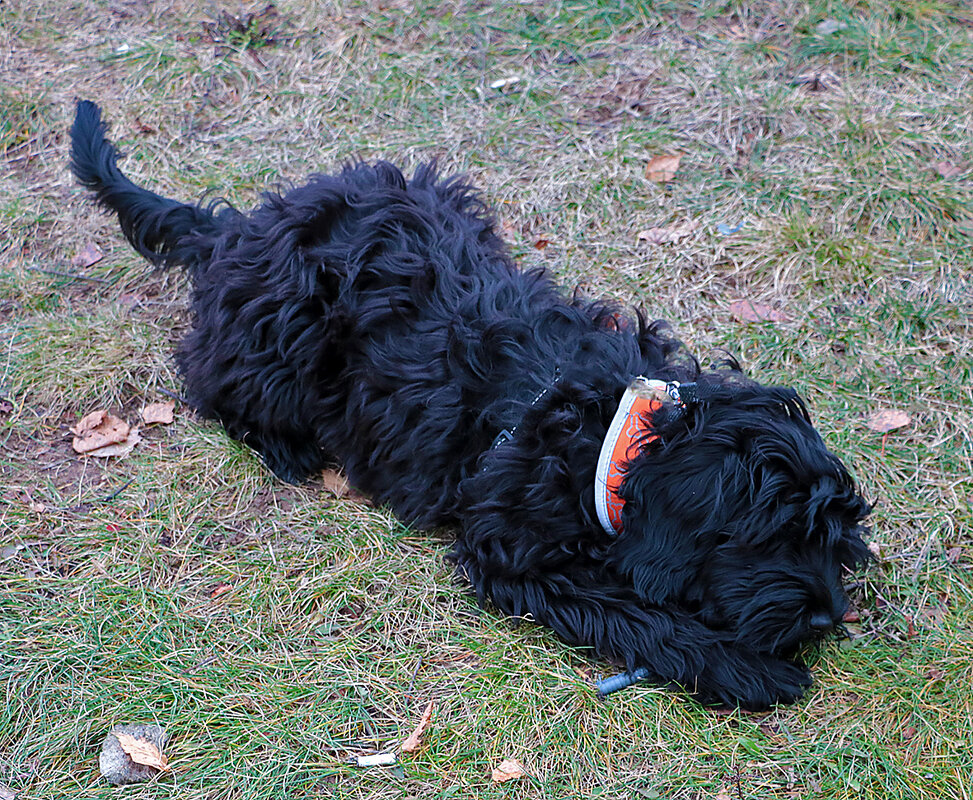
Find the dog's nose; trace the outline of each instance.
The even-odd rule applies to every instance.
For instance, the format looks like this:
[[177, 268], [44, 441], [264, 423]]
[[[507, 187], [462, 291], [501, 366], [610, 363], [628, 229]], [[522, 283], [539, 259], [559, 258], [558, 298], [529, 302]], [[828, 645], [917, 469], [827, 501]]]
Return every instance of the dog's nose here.
[[833, 622], [830, 615], [823, 611], [817, 611], [812, 614], [809, 621], [809, 624], [812, 629], [818, 631], [825, 631], [833, 626]]

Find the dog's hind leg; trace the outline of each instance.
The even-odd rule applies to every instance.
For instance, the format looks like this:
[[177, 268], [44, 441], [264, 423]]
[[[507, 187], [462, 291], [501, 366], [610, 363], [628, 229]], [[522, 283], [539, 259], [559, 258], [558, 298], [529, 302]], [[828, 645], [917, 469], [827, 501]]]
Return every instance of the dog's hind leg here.
[[637, 605], [632, 598], [619, 596], [601, 588], [578, 587], [561, 575], [542, 578], [483, 576], [468, 563], [461, 562], [482, 600], [487, 597], [503, 612], [515, 618], [528, 619], [551, 628], [568, 643], [592, 648], [597, 655], [625, 665], [629, 669], [645, 668], [649, 681], [662, 685], [679, 685], [705, 704], [738, 705], [749, 710], [762, 710], [776, 703], [794, 702], [810, 683], [809, 673], [801, 666], [764, 654], [744, 650], [686, 615]]

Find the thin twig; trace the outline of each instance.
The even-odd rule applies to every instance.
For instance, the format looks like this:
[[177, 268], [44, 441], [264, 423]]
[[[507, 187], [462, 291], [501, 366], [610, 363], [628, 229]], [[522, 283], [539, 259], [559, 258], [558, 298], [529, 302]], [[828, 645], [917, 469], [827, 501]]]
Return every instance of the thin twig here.
[[135, 481], [133, 477], [118, 489], [112, 493], [101, 500], [95, 502], [107, 503], [113, 500], [117, 497]]
[[77, 280], [82, 280], [107, 284], [112, 282], [107, 279], [91, 276], [86, 276], [57, 270], [40, 268], [27, 265], [26, 270]]
[[185, 398], [178, 394], [170, 391], [162, 387], [155, 387], [155, 390], [161, 394], [171, 399], [173, 399], [186, 405], [189, 405], [189, 402]]

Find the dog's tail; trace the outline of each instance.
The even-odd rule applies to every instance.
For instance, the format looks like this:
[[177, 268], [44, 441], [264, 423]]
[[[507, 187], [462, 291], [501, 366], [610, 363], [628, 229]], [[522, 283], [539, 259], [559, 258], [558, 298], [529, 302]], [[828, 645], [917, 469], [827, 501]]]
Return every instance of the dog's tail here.
[[71, 168], [78, 180], [86, 187], [94, 192], [99, 203], [117, 214], [124, 235], [139, 253], [155, 264], [188, 264], [198, 257], [198, 249], [186, 237], [217, 232], [219, 225], [212, 209], [186, 204], [160, 196], [131, 182], [117, 167], [117, 150], [106, 138], [107, 125], [102, 121], [100, 108], [93, 102], [82, 100], [77, 103], [75, 120], [71, 129]]

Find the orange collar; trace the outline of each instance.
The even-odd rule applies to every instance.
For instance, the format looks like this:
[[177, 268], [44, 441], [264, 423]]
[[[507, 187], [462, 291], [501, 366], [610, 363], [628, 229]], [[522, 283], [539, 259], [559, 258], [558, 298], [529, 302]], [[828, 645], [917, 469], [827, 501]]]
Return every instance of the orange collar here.
[[654, 441], [657, 437], [653, 435], [643, 438], [651, 414], [662, 407], [665, 400], [674, 401], [679, 407], [684, 406], [679, 394], [679, 383], [653, 380], [640, 376], [634, 379], [624, 393], [604, 439], [597, 464], [595, 486], [595, 502], [599, 520], [607, 533], [613, 536], [622, 532], [622, 512], [624, 501], [619, 494], [626, 466], [638, 454], [634, 448], [643, 443]]

